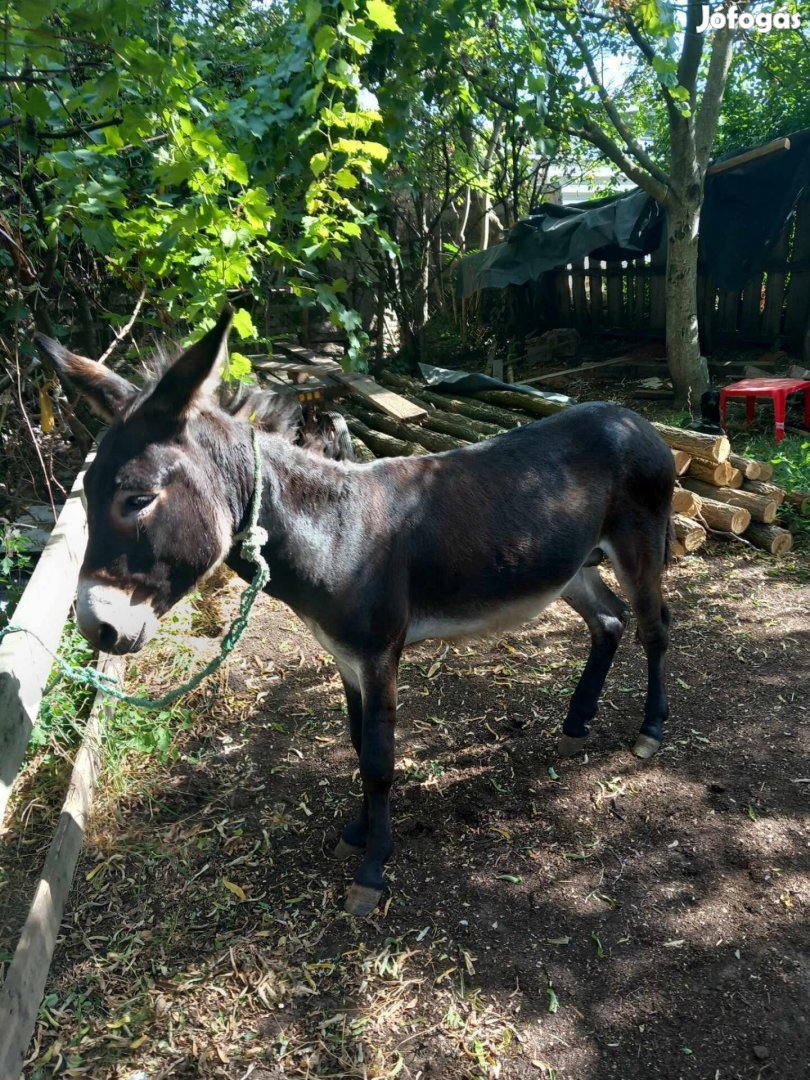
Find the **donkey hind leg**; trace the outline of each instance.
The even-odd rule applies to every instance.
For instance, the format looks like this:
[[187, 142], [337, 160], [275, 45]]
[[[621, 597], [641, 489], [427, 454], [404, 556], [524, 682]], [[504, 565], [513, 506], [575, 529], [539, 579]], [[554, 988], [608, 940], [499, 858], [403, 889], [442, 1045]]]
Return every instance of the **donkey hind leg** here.
[[629, 607], [604, 584], [597, 567], [584, 567], [565, 588], [562, 597], [585, 621], [591, 634], [591, 649], [583, 672], [571, 698], [558, 749], [561, 756], [572, 756], [584, 748], [590, 733], [589, 725], [596, 713], [600, 694], [629, 617]]
[[394, 734], [396, 710], [398, 657], [380, 657], [362, 673], [362, 731], [359, 757], [364, 796], [364, 817], [366, 824], [366, 846], [363, 859], [346, 896], [345, 911], [358, 916], [367, 915], [375, 908], [385, 888], [384, 865], [393, 849], [389, 796], [394, 774]]
[[612, 537], [610, 545], [602, 544], [611, 559], [617, 579], [628, 598], [637, 621], [637, 637], [644, 649], [647, 659], [648, 679], [643, 723], [632, 751], [638, 758], [647, 759], [653, 756], [661, 746], [664, 724], [668, 715], [668, 704], [665, 681], [665, 658], [669, 642], [670, 612], [662, 597], [662, 581], [666, 528], [646, 542], [639, 543], [638, 536]]
[[[365, 850], [368, 825], [368, 799], [364, 791], [360, 812], [355, 820], [346, 825], [334, 850], [334, 857], [340, 860], [362, 856]], [[362, 722], [363, 716], [361, 691], [355, 684], [352, 676], [348, 677], [340, 672], [346, 698], [350, 738], [355, 751], [360, 759], [362, 740]]]

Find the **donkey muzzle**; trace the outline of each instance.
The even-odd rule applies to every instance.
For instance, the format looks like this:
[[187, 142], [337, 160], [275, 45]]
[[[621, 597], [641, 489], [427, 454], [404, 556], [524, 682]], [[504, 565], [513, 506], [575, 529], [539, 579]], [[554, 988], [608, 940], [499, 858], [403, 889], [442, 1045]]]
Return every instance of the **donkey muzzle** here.
[[77, 620], [80, 631], [89, 642], [101, 651], [119, 655], [136, 652], [151, 639], [157, 629], [158, 618], [148, 600], [137, 600], [133, 591], [93, 580], [80, 578], [77, 597]]

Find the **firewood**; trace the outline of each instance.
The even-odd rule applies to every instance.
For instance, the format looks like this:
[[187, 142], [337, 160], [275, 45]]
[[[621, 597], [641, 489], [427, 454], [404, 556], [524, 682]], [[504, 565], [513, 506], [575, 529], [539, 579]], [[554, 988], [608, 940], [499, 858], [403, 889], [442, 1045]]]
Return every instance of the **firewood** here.
[[800, 514], [803, 515], [810, 513], [810, 493], [796, 492], [785, 492], [785, 501]]
[[405, 391], [419, 403], [464, 418], [471, 428], [483, 434], [492, 435], [499, 434], [503, 429], [519, 426], [526, 421], [507, 410], [462, 398], [455, 398], [434, 392], [427, 387], [413, 379], [398, 373], [385, 372], [378, 376], [378, 380], [384, 384]]
[[770, 524], [752, 523], [742, 536], [756, 546], [775, 556], [779, 556], [785, 554], [791, 550], [793, 542], [792, 534], [787, 530], [775, 525]]
[[745, 480], [742, 486], [742, 490], [751, 492], [771, 498], [780, 506], [785, 500], [785, 493], [784, 489], [775, 484], [759, 480]]
[[518, 410], [530, 415], [544, 417], [552, 415], [567, 407], [565, 404], [516, 391], [479, 391], [473, 395], [476, 400], [480, 400], [486, 403]]
[[759, 461], [758, 463], [760, 471], [758, 479], [764, 482], [770, 481], [773, 477], [774, 467], [770, 462], [765, 462]]
[[369, 448], [359, 437], [353, 435], [351, 439], [356, 461], [365, 463], [375, 460], [375, 454]]
[[692, 460], [691, 455], [686, 451], [674, 448], [671, 448], [674, 462], [676, 475], [680, 476], [687, 472]]
[[717, 463], [726, 462], [732, 449], [728, 437], [720, 435], [714, 436], [657, 423], [653, 425], [668, 445], [677, 449], [681, 449], [695, 456]]
[[676, 514], [673, 519], [676, 537], [683, 545], [688, 553], [698, 549], [705, 543], [707, 535], [706, 530], [695, 520]]
[[671, 555], [673, 559], [678, 560], [682, 559], [687, 554], [687, 550], [684, 544], [676, 538], [671, 544]]
[[717, 487], [741, 487], [743, 479], [743, 474], [728, 462], [717, 463], [693, 457], [686, 475], [693, 478]]
[[410, 456], [425, 452], [414, 444], [371, 429], [365, 424], [346, 411], [345, 418], [351, 433], [361, 440], [378, 457]]
[[751, 514], [748, 509], [723, 502], [713, 498], [702, 498], [700, 518], [711, 529], [740, 535], [747, 529], [751, 522]]
[[746, 509], [751, 513], [752, 520], [757, 522], [770, 523], [775, 520], [778, 508], [775, 500], [751, 492], [738, 489], [720, 488], [712, 486], [687, 476], [682, 479], [682, 485], [704, 498], [711, 498], [724, 503]]
[[731, 453], [728, 459], [733, 466], [742, 472], [746, 480], [757, 480], [762, 479], [761, 473], [762, 467], [761, 463], [753, 459], [735, 453]]
[[407, 442], [416, 443], [431, 452], [440, 452], [468, 445], [465, 441], [432, 431], [415, 424], [406, 424], [384, 415], [367, 409], [353, 401], [346, 404], [351, 408], [351, 412], [370, 428]]
[[[486, 434], [476, 430], [467, 422], [463, 419], [433, 408], [429, 404], [425, 403], [427, 407], [427, 416], [421, 425], [431, 430], [457, 438], [467, 442], [478, 442], [489, 438], [491, 434]], [[419, 402], [417, 396], [412, 396], [412, 400]]]
[[700, 512], [702, 505], [702, 500], [700, 496], [682, 487], [676, 486], [673, 493], [672, 502], [672, 510], [673, 514], [679, 514], [686, 517], [696, 517]]

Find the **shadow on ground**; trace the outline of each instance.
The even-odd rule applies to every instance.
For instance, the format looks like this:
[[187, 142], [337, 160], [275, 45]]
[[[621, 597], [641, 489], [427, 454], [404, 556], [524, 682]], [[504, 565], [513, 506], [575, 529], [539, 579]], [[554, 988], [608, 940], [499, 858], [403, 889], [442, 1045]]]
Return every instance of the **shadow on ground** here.
[[225, 680], [199, 696], [197, 720], [174, 762], [157, 770], [144, 761], [142, 781], [117, 800], [104, 800], [85, 851], [50, 981], [29, 1076], [234, 1078], [339, 1077], [477, 1078], [797, 1080], [810, 1074], [810, 994], [808, 777], [809, 587], [773, 576], [764, 560], [726, 557], [721, 561], [685, 561], [668, 582], [676, 622], [670, 664], [672, 712], [665, 749], [650, 763], [639, 763], [627, 752], [641, 719], [645, 677], [641, 653], [629, 632], [611, 674], [587, 759], [559, 762], [553, 751], [566, 700], [586, 656], [586, 637], [574, 615], [558, 604], [538, 624], [493, 643], [425, 646], [407, 655], [401, 676], [398, 780], [394, 800], [397, 850], [390, 869], [391, 899], [373, 917], [358, 922], [340, 910], [352, 868], [329, 857], [358, 787], [334, 668], [290, 613], [268, 601], [261, 609]]

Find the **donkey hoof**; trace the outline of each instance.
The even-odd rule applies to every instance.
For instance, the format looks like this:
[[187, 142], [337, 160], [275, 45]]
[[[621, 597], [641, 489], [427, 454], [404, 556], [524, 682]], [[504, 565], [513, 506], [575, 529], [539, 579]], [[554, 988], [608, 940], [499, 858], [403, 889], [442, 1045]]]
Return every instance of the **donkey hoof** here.
[[364, 849], [349, 843], [341, 837], [338, 842], [334, 850], [333, 855], [335, 859], [343, 861], [352, 858], [361, 857], [364, 853]]
[[563, 734], [558, 743], [558, 752], [559, 756], [566, 758], [572, 757], [584, 750], [589, 740], [589, 736], [577, 737]]
[[633, 754], [640, 759], [646, 760], [652, 757], [659, 749], [661, 745], [661, 740], [646, 734], [640, 734], [637, 738], [632, 750]]
[[360, 917], [369, 915], [376, 907], [382, 895], [383, 890], [365, 886], [354, 883], [349, 888], [344, 905], [344, 910], [350, 914]]

